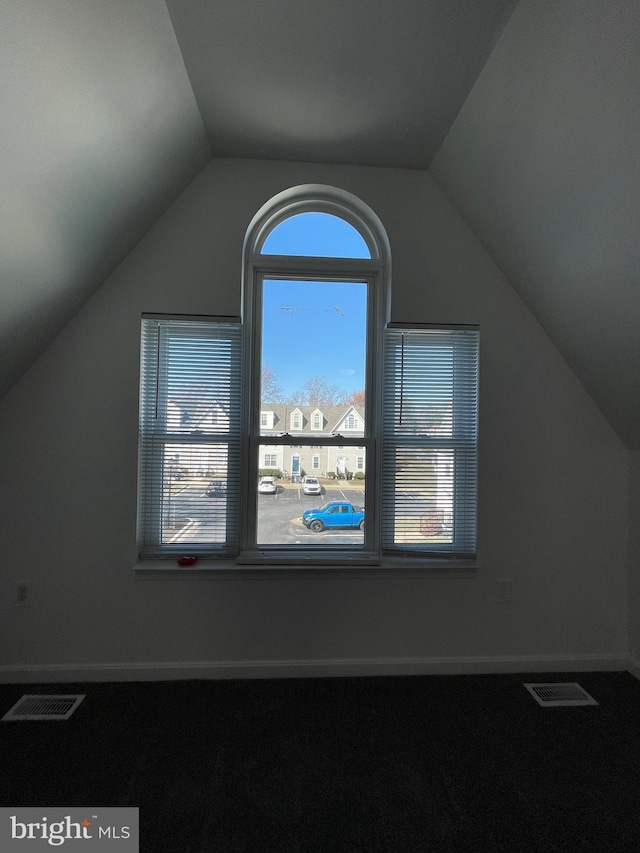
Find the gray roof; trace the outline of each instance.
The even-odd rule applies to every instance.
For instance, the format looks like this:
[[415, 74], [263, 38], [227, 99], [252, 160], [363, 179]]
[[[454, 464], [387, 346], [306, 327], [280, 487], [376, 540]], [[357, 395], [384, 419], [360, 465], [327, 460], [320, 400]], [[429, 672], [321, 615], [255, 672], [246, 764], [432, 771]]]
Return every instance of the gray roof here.
[[364, 425], [364, 408], [350, 404], [338, 406], [327, 406], [269, 403], [261, 403], [261, 412], [267, 411], [273, 412], [275, 416], [273, 432], [290, 432], [290, 417], [295, 411], [299, 411], [303, 418], [303, 425], [301, 430], [296, 430], [295, 433], [317, 433], [318, 431], [312, 429], [312, 416], [314, 412], [320, 412], [323, 418], [321, 432], [330, 435], [345, 415], [352, 409], [357, 413]]

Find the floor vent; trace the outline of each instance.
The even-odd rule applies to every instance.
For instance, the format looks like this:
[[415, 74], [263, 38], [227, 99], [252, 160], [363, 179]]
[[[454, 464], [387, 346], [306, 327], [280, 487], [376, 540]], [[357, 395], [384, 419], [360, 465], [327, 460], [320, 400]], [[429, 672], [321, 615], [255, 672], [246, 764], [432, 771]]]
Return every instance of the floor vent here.
[[540, 705], [545, 707], [576, 706], [598, 705], [597, 701], [592, 697], [577, 683], [524, 683], [524, 687], [528, 690]]
[[2, 717], [2, 721], [43, 720], [67, 720], [83, 700], [86, 695], [66, 695], [50, 694], [48, 695], [25, 695]]

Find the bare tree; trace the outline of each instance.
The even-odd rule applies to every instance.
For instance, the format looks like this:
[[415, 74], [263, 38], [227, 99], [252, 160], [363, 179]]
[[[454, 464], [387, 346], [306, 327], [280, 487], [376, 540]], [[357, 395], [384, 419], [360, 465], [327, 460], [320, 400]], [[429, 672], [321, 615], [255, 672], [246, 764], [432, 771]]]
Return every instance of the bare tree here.
[[300, 396], [306, 405], [317, 406], [333, 406], [342, 405], [347, 401], [348, 393], [343, 389], [338, 386], [328, 384], [326, 380], [321, 376], [318, 375], [311, 378], [304, 383]]
[[365, 393], [365, 389], [361, 389], [350, 393], [346, 402], [364, 409], [366, 396]]
[[261, 379], [261, 390], [260, 395], [262, 403], [279, 403], [284, 401], [282, 389], [277, 380], [277, 374], [273, 368], [267, 363], [262, 366]]
[[306, 405], [307, 398], [306, 395], [302, 389], [297, 389], [288, 396], [285, 401], [289, 406]]

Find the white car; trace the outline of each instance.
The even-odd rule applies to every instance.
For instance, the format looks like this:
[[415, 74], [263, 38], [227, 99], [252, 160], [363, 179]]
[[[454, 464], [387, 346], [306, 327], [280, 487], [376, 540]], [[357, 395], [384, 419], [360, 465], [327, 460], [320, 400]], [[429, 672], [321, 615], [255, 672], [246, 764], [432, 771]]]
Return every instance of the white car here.
[[277, 487], [275, 477], [271, 476], [264, 476], [260, 478], [258, 485], [258, 492], [262, 494], [277, 494]]
[[313, 477], [305, 477], [303, 484], [303, 493], [306, 495], [318, 495], [322, 494], [322, 487], [317, 478]]

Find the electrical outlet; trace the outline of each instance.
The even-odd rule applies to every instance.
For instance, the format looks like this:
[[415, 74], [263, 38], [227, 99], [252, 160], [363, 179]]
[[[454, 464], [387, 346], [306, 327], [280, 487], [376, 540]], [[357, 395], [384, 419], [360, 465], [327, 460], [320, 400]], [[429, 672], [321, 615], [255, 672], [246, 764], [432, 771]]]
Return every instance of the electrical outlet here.
[[496, 595], [498, 603], [503, 604], [509, 604], [511, 601], [511, 579], [498, 579], [496, 582]]
[[31, 585], [29, 581], [20, 581], [16, 583], [15, 590], [14, 605], [23, 607], [30, 606], [31, 602]]

